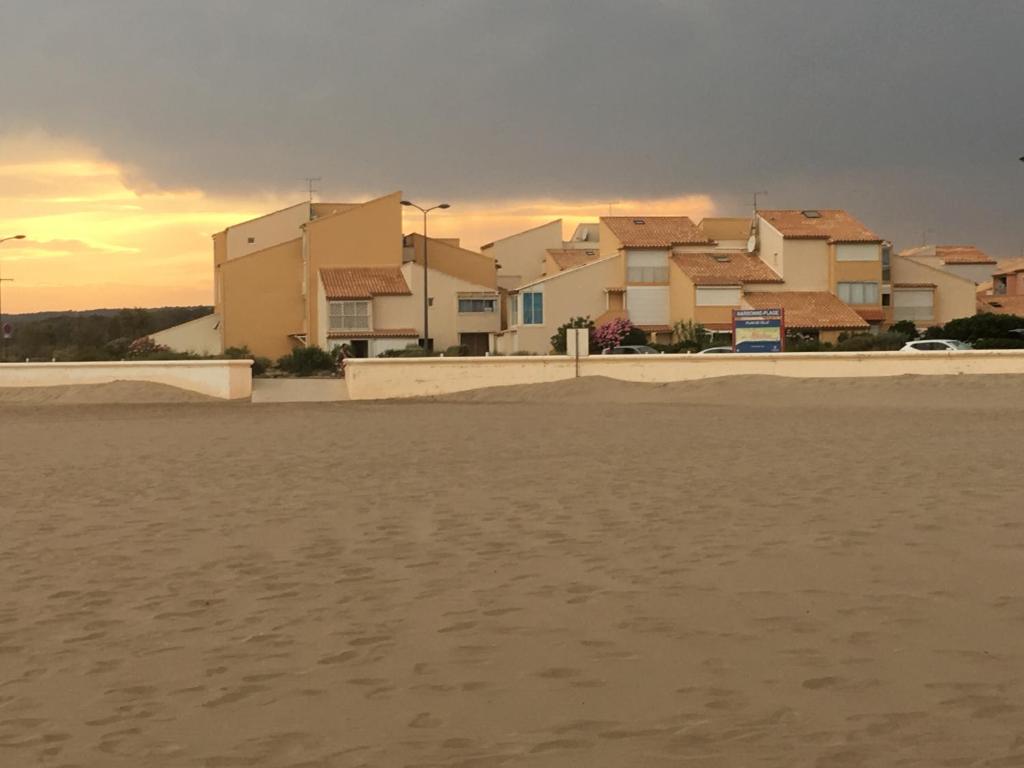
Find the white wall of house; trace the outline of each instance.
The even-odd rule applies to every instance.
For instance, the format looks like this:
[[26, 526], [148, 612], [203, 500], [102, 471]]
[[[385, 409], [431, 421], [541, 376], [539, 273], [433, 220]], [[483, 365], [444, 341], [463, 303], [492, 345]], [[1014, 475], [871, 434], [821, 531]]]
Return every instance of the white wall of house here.
[[507, 349], [506, 355], [518, 351], [545, 354], [551, 349], [550, 338], [562, 324], [577, 316], [588, 316], [595, 320], [608, 310], [606, 287], [621, 285], [623, 262], [622, 256], [612, 256], [547, 277], [535, 285], [522, 289], [526, 291], [542, 289], [544, 314], [542, 324], [525, 325], [524, 320], [521, 294], [508, 297], [518, 302], [518, 323], [512, 331], [503, 335], [498, 350]]
[[[432, 300], [429, 310], [430, 335], [434, 340], [434, 348], [440, 350], [460, 344], [460, 333], [496, 333], [501, 329], [500, 304], [497, 290], [465, 281], [445, 273], [430, 269], [428, 273], [429, 294]], [[393, 320], [396, 324], [388, 327], [412, 327], [422, 334], [423, 294], [423, 271], [421, 266], [414, 263], [405, 263], [402, 268], [402, 272], [412, 292], [412, 297], [378, 297], [377, 301], [390, 298], [386, 311], [389, 322]], [[479, 297], [489, 296], [495, 298], [495, 312], [459, 313], [459, 297], [467, 294]], [[396, 307], [395, 313], [390, 312], [392, 305]]]
[[301, 237], [301, 226], [310, 220], [310, 203], [304, 202], [276, 212], [227, 228], [226, 251], [228, 260], [261, 250]]
[[156, 343], [167, 346], [174, 351], [204, 355], [218, 355], [223, 351], [219, 327], [221, 320], [220, 316], [216, 314], [210, 314], [163, 330], [149, 335]]

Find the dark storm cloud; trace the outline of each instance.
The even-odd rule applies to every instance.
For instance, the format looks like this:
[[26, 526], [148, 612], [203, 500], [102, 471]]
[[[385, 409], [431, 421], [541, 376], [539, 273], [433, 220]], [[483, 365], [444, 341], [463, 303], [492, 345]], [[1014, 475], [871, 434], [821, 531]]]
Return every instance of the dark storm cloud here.
[[1003, 256], [1015, 254], [1024, 238], [1024, 106], [1020, 41], [1024, 38], [1024, 3], [1019, 0], [718, 0], [550, 2], [483, 0], [324, 2], [6, 2], [0, 12], [3, 28], [0, 130], [36, 128], [89, 140], [157, 185], [238, 191], [297, 189], [304, 174], [323, 176], [328, 194], [400, 188], [430, 197], [493, 199], [546, 197], [616, 199], [707, 192], [732, 209], [747, 209], [751, 191], [768, 188], [767, 206], [848, 207], [899, 245], [916, 244], [925, 228], [930, 239], [976, 241]]

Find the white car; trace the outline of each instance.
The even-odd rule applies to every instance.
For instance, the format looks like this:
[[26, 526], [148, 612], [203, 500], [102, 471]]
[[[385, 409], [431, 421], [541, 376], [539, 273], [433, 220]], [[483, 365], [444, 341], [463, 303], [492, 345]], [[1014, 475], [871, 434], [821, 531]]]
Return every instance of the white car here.
[[713, 347], [702, 350], [698, 354], [702, 355], [711, 354], [730, 354], [734, 352], [733, 348], [728, 346], [720, 346], [716, 347]]
[[957, 340], [935, 339], [925, 339], [908, 342], [899, 351], [964, 351], [974, 349], [971, 345]]
[[605, 350], [602, 354], [623, 355], [648, 354], [658, 354], [658, 351], [646, 345], [626, 345], [624, 346], [618, 346]]

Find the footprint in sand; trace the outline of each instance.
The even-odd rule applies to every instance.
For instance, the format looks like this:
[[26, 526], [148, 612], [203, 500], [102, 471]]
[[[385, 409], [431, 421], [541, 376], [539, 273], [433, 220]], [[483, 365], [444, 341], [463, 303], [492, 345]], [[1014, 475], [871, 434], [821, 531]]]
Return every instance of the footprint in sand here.
[[442, 722], [439, 718], [435, 717], [428, 712], [421, 712], [408, 723], [408, 727], [413, 728], [436, 728], [441, 726]]

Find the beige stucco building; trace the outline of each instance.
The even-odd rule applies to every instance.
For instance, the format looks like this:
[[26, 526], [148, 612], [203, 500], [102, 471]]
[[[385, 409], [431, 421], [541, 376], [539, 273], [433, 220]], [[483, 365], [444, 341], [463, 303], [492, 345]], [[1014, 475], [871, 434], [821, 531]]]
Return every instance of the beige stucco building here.
[[[362, 203], [302, 203], [228, 228], [213, 236], [215, 299], [213, 319], [201, 327], [215, 330], [217, 352], [229, 347], [248, 347], [253, 354], [276, 358], [301, 345], [331, 346], [346, 341], [360, 354], [377, 354], [388, 349], [420, 342], [423, 332], [423, 281], [424, 241], [421, 235], [403, 236], [400, 191]], [[430, 337], [434, 349], [465, 344], [481, 354], [492, 348], [491, 334], [500, 330], [501, 320], [494, 259], [459, 247], [456, 240], [431, 240], [427, 246]], [[380, 284], [391, 286], [383, 294], [375, 290]]]

